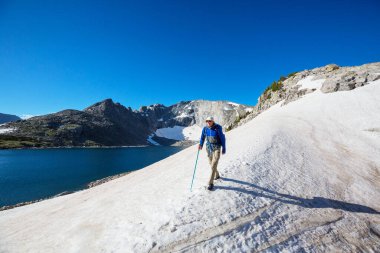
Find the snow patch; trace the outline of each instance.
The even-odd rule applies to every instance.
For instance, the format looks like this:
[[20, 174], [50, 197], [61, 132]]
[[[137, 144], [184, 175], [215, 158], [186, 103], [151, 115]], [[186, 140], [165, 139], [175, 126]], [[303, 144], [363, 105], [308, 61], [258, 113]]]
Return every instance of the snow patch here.
[[236, 107], [240, 106], [240, 104], [232, 102], [228, 102], [228, 104], [235, 106], [238, 106]]
[[13, 132], [17, 129], [15, 128], [10, 128], [12, 127], [8, 128], [4, 128], [0, 129], [0, 134], [9, 133]]
[[185, 106], [184, 109], [186, 109], [190, 110], [194, 109], [193, 105], [191, 104], [189, 104]]
[[304, 78], [299, 81], [298, 81], [297, 85], [301, 85], [302, 86], [298, 89], [320, 89], [322, 85], [326, 79], [311, 80], [316, 76], [312, 75], [311, 75]]
[[160, 137], [163, 137], [168, 139], [181, 140], [198, 140], [200, 137], [201, 131], [202, 129], [197, 125], [193, 125], [188, 127], [180, 126], [177, 125], [173, 127], [161, 128], [156, 130], [155, 134]]
[[153, 134], [152, 134], [148, 136], [147, 141], [152, 144], [157, 146], [161, 145], [160, 144], [152, 139], [152, 137], [155, 135]]
[[184, 112], [181, 113], [181, 114], [175, 117], [176, 118], [182, 118], [189, 117], [192, 115], [187, 114]]
[[33, 117], [38, 116], [38, 115], [23, 114], [19, 116], [21, 119], [25, 120]]

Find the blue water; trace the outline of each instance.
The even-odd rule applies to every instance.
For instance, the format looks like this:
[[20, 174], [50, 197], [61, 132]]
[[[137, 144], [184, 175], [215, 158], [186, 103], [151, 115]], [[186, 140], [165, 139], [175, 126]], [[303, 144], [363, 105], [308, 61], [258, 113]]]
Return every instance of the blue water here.
[[22, 202], [36, 200], [42, 198], [50, 197], [65, 191], [73, 191], [85, 188], [89, 182], [121, 173], [139, 169], [165, 158], [183, 149], [182, 147], [166, 147], [162, 146], [152, 147], [147, 147], [102, 148], [73, 148], [39, 149], [0, 150], [0, 206], [11, 205]]

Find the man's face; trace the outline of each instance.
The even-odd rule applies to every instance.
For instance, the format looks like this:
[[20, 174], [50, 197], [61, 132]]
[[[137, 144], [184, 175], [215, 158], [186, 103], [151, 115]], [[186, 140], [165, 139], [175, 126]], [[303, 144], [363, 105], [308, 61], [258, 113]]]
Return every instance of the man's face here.
[[210, 127], [215, 123], [213, 121], [209, 120], [206, 121], [206, 122], [209, 127]]

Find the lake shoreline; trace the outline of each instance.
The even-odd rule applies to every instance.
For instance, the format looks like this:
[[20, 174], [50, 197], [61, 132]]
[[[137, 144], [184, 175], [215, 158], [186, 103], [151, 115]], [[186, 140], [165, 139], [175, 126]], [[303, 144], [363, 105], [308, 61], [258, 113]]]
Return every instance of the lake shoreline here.
[[57, 146], [51, 147], [47, 146], [41, 147], [26, 147], [8, 148], [0, 147], [0, 150], [29, 150], [33, 149], [37, 150], [44, 149], [76, 149], [74, 148], [83, 149], [89, 149], [108, 148], [121, 148], [140, 147], [144, 147], [155, 146], [153, 145], [132, 145], [130, 146]]
[[92, 149], [111, 148], [109, 149], [116, 148], [121, 148], [142, 147], [147, 147], [168, 146], [177, 146], [188, 147], [197, 143], [197, 141], [191, 140], [180, 140], [168, 145], [160, 144], [162, 145], [155, 145], [151, 144], [145, 145], [139, 145], [119, 146], [100, 146], [102, 145], [94, 146], [42, 146], [36, 147], [38, 146], [33, 146], [27, 147], [29, 146], [19, 147], [8, 147], [10, 148], [0, 146], [0, 150], [31, 150], [52, 149], [76, 149], [74, 148], [83, 149]]
[[1, 206], [0, 208], [0, 212], [3, 211], [23, 206], [28, 205], [46, 200], [51, 199], [65, 195], [71, 194], [77, 192], [86, 190], [92, 188], [110, 181], [121, 177], [130, 174], [136, 170], [132, 171], [125, 172], [118, 174], [93, 181], [88, 183], [85, 188], [77, 190], [71, 191], [65, 191], [50, 197], [43, 198], [35, 200], [23, 202], [18, 203], [13, 205]]

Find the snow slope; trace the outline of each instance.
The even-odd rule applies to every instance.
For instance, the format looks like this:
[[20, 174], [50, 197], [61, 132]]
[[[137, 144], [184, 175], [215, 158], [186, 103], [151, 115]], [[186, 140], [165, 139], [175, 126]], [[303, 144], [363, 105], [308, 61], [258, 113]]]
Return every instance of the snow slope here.
[[337, 252], [380, 252], [380, 207], [380, 80], [354, 90], [323, 94], [318, 90], [284, 106], [277, 104], [244, 125], [226, 133], [227, 143], [227, 154], [221, 157], [219, 169], [223, 179], [216, 182], [215, 191], [209, 192], [204, 189], [210, 173], [205, 150], [200, 153], [193, 191], [189, 191], [196, 155], [196, 145], [138, 171], [93, 188], [26, 206], [0, 212], [0, 252], [274, 252], [278, 251]]

